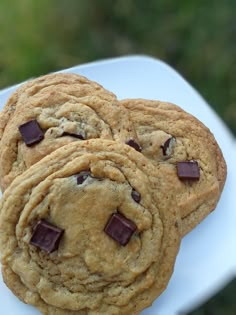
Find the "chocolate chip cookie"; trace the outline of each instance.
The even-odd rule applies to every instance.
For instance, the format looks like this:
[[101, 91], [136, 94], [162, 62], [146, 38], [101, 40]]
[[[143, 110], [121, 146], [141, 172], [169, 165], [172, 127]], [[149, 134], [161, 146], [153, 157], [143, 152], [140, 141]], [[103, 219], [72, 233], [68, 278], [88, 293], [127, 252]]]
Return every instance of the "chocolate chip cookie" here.
[[127, 143], [131, 137], [131, 128], [127, 112], [124, 107], [120, 106], [115, 95], [108, 91], [98, 84], [76, 74], [68, 74], [58, 73], [56, 74], [50, 74], [30, 81], [24, 84], [11, 96], [1, 114], [0, 115], [0, 186], [4, 191], [12, 180], [46, 155], [58, 148], [73, 141], [82, 141], [87, 139], [96, 138], [112, 139]]
[[[172, 273], [180, 241], [178, 210], [173, 195], [174, 190], [171, 183], [166, 182], [166, 175], [158, 172], [156, 167], [138, 151], [128, 145], [113, 141], [100, 139], [73, 142], [63, 146], [42, 159], [16, 178], [6, 190], [1, 201], [0, 224], [0, 246], [3, 277], [7, 285], [20, 299], [37, 307], [43, 314], [56, 315], [78, 314], [83, 315], [124, 315], [137, 314], [152, 303], [157, 296], [164, 290]], [[167, 189], [171, 192], [165, 195]]]
[[138, 141], [136, 145], [140, 148], [139, 151], [149, 159], [160, 170], [165, 169], [165, 171], [176, 190], [176, 199], [181, 212], [181, 216], [183, 220], [183, 235], [190, 231], [194, 227], [208, 214], [215, 208], [221, 194], [226, 178], [226, 165], [221, 151], [213, 135], [208, 128], [203, 125], [200, 121], [177, 106], [170, 103], [140, 99], [128, 99], [120, 102], [130, 113], [130, 118], [134, 127]]

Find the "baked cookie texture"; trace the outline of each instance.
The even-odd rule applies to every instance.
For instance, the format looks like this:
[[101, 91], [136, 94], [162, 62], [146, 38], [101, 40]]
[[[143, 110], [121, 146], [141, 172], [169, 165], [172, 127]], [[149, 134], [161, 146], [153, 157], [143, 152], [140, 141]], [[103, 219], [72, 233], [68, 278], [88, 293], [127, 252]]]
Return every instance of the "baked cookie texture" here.
[[166, 287], [172, 273], [181, 238], [189, 232], [215, 208], [224, 186], [226, 175], [226, 165], [221, 151], [210, 130], [194, 117], [175, 105], [166, 102], [137, 99], [117, 100], [116, 96], [98, 84], [78, 75], [57, 73], [44, 76], [25, 83], [11, 96], [0, 115], [0, 186], [4, 193], [0, 205], [0, 248], [3, 278], [6, 284], [22, 301], [33, 305], [46, 315], [131, 315], [137, 315], [157, 298]]
[[[169, 179], [176, 192], [176, 199], [183, 222], [182, 227], [183, 236], [190, 231], [199, 223], [215, 208], [223, 189], [226, 177], [226, 164], [221, 151], [213, 135], [207, 127], [203, 125], [200, 121], [177, 106], [171, 103], [141, 99], [128, 99], [120, 102], [124, 107], [129, 110], [132, 123], [135, 130], [138, 143], [142, 149], [141, 153], [150, 160], [156, 168], [168, 174]], [[180, 179], [177, 174], [177, 164], [184, 161], [193, 161], [198, 164], [200, 175], [199, 180], [187, 179]]]
[[[3, 277], [8, 287], [23, 301], [34, 305], [44, 314], [55, 315], [73, 314], [88, 315], [124, 315], [137, 314], [151, 303], [165, 288], [172, 273], [181, 238], [179, 230], [179, 212], [175, 204], [173, 183], [167, 182], [165, 174], [161, 173], [157, 176], [157, 168], [139, 152], [127, 145], [113, 141], [101, 139], [96, 139], [68, 143], [42, 159], [16, 178], [6, 190], [1, 201], [0, 224], [0, 247]], [[52, 252], [48, 252], [32, 244], [32, 240], [40, 220], [45, 220], [64, 231], [58, 246]], [[115, 225], [107, 227], [110, 219], [116, 213], [132, 223], [122, 224], [123, 228], [132, 227], [132, 232], [126, 245], [120, 245], [120, 235], [116, 235], [118, 239], [112, 239]], [[46, 248], [51, 240], [50, 234], [46, 239]], [[164, 193], [168, 188], [169, 194]]]
[[[132, 136], [131, 128], [128, 114], [124, 107], [120, 106], [115, 95], [108, 91], [98, 84], [87, 79], [79, 75], [73, 74], [58, 73], [56, 74], [51, 74], [34, 79], [20, 86], [8, 101], [0, 115], [0, 187], [4, 191], [14, 178], [22, 173], [32, 165], [51, 152], [60, 147], [71, 142], [95, 138], [113, 139], [118, 141], [125, 142]], [[43, 139], [36, 144], [29, 146], [25, 145], [18, 127], [32, 120], [36, 120], [42, 132]]]

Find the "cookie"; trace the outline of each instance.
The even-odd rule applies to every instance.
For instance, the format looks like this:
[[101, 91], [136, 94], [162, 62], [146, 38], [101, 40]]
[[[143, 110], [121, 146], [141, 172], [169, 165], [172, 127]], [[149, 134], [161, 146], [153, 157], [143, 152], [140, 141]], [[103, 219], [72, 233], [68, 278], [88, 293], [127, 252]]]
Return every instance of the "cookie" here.
[[[92, 139], [68, 144], [58, 149], [42, 159], [14, 180], [5, 192], [1, 201], [0, 224], [0, 247], [3, 278], [8, 287], [23, 301], [37, 307], [43, 314], [118, 315], [138, 314], [152, 303], [166, 287], [172, 273], [180, 242], [178, 210], [172, 195], [172, 184], [165, 181], [165, 174], [156, 175], [156, 169], [150, 161], [130, 146], [114, 141], [99, 139]], [[171, 194], [165, 194], [168, 186]]]
[[183, 235], [187, 233], [191, 230], [200, 222], [215, 208], [223, 189], [226, 177], [226, 165], [221, 151], [213, 135], [208, 128], [203, 125], [200, 121], [177, 106], [170, 103], [140, 99], [128, 99], [121, 101], [121, 104], [130, 111], [130, 118], [133, 124], [141, 151], [159, 170], [164, 169], [176, 190], [176, 197], [183, 221]]
[[115, 95], [108, 91], [98, 84], [89, 80], [84, 77], [74, 74], [56, 73], [58, 74], [50, 74], [30, 81], [24, 84], [11, 96], [0, 115], [0, 187], [4, 191], [14, 178], [22, 173], [29, 167], [54, 150], [64, 145], [74, 141], [80, 141], [93, 138], [101, 138], [118, 140], [122, 142], [127, 142], [130, 138], [131, 128], [127, 112], [124, 107], [120, 106]]

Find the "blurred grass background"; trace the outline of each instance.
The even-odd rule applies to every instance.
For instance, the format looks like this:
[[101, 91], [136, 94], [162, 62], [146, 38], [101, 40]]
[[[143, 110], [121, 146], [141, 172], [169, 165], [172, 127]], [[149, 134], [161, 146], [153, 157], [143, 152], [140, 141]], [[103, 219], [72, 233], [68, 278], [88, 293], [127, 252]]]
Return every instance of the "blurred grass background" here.
[[[98, 1], [68, 0], [42, 0], [38, 1], [28, 0], [0, 0], [0, 88], [17, 83], [23, 80], [56, 70], [103, 58], [132, 54], [147, 54], [162, 59], [178, 70], [206, 99], [224, 120], [236, 136], [236, 25], [235, 20], [236, 0], [217, 1], [199, 0], [178, 1], [168, 0], [135, 0], [116, 1], [102, 0]], [[236, 289], [236, 280], [223, 291], [196, 311], [190, 314], [195, 315], [236, 315], [235, 293]]]

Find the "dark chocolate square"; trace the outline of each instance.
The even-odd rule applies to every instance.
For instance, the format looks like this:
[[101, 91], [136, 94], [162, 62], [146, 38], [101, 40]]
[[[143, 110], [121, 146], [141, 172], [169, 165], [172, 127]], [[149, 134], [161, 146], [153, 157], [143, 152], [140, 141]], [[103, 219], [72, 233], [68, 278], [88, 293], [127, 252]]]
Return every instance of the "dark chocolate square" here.
[[33, 230], [33, 234], [30, 241], [30, 244], [35, 246], [47, 252], [48, 253], [50, 253], [58, 249], [59, 243], [64, 231], [61, 229], [50, 223], [45, 220], [42, 220], [38, 221]]
[[177, 165], [177, 171], [178, 177], [182, 180], [199, 180], [200, 176], [200, 170], [197, 161], [185, 161], [181, 162], [178, 162]]
[[44, 138], [44, 134], [39, 125], [37, 121], [38, 120], [31, 120], [23, 124], [18, 127], [24, 141], [27, 146], [31, 146], [39, 142]]
[[125, 246], [129, 241], [133, 234], [136, 230], [137, 228], [135, 224], [133, 222], [122, 215], [118, 213], [114, 213], [110, 218], [108, 221], [104, 230], [106, 234], [116, 241], [119, 242], [120, 245]]

